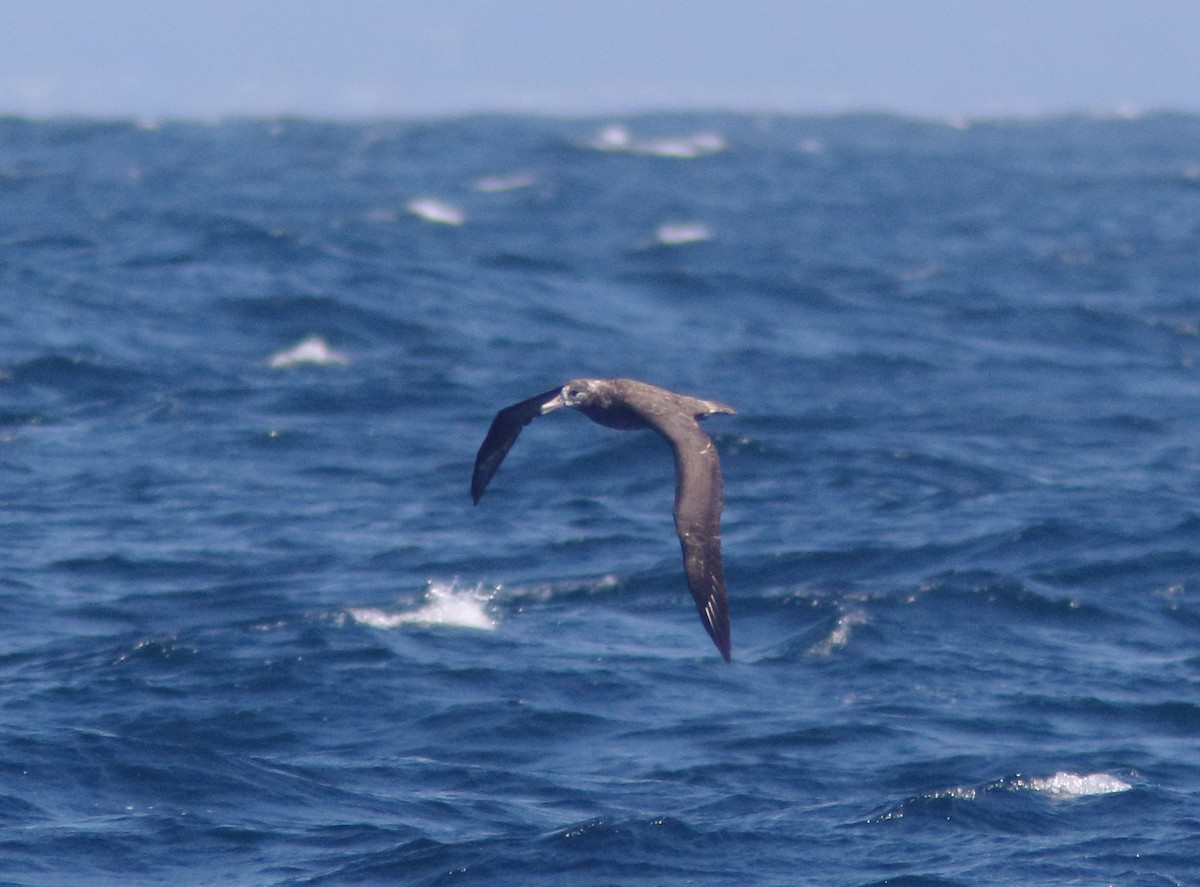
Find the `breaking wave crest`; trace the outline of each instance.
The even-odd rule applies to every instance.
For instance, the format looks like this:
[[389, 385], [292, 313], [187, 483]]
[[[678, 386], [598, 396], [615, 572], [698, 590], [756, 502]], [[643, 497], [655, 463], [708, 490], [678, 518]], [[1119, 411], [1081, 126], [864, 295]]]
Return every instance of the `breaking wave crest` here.
[[357, 622], [373, 628], [385, 630], [411, 625], [432, 625], [490, 631], [496, 628], [497, 623], [488, 609], [494, 593], [484, 589], [482, 585], [467, 589], [457, 588], [454, 583], [443, 583], [431, 582], [426, 590], [422, 604], [415, 609], [398, 611], [372, 607], [348, 609], [348, 614]]

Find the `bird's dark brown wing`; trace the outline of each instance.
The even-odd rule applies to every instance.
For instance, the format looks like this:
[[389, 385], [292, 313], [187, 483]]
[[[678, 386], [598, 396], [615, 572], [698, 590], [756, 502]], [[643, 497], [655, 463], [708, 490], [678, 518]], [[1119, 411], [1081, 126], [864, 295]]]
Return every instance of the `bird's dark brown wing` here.
[[471, 493], [474, 503], [478, 503], [488, 484], [524, 427], [541, 414], [543, 406], [559, 395], [561, 388], [555, 388], [502, 409], [497, 413], [477, 454], [471, 481]]
[[731, 645], [727, 598], [720, 551], [720, 516], [723, 505], [723, 484], [718, 455], [714, 444], [690, 414], [676, 413], [649, 417], [654, 428], [670, 442], [674, 456], [676, 475], [674, 518], [681, 545], [686, 577], [701, 620], [713, 641], [726, 661], [730, 661]]

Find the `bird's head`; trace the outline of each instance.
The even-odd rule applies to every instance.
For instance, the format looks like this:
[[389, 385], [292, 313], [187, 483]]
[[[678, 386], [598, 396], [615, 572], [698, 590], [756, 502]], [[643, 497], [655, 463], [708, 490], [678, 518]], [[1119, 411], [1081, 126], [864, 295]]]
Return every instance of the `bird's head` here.
[[544, 404], [541, 411], [543, 415], [553, 410], [565, 407], [578, 407], [586, 403], [594, 397], [597, 385], [602, 380], [584, 379], [575, 379], [563, 385], [556, 397]]

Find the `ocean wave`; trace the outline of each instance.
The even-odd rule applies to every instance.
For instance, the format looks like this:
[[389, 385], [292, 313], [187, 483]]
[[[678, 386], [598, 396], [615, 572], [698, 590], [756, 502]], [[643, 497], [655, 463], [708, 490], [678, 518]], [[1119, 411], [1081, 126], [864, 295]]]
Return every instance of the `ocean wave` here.
[[725, 151], [727, 147], [724, 137], [717, 132], [699, 132], [687, 135], [640, 139], [633, 138], [628, 128], [620, 124], [614, 124], [604, 127], [586, 143], [594, 149], [607, 152], [619, 152], [675, 159], [692, 159]]
[[107, 401], [122, 400], [143, 390], [150, 377], [137, 369], [106, 361], [96, 355], [89, 356], [53, 353], [40, 356], [15, 364], [0, 368], [0, 394], [6, 388], [22, 392], [51, 391], [71, 401]]
[[[1025, 793], [1044, 797], [1053, 801], [1067, 801], [1127, 792], [1133, 788], [1132, 782], [1113, 773], [1099, 772], [1080, 774], [1068, 771], [1060, 771], [1044, 777], [1032, 777], [1018, 773], [982, 784], [971, 786], [954, 786], [913, 796], [869, 817], [867, 822], [880, 823], [914, 817], [954, 818], [955, 810], [961, 805], [993, 804], [1015, 794]], [[1024, 811], [1011, 810], [1012, 824], [1022, 830], [1029, 823]], [[964, 815], [972, 815], [964, 809]]]
[[422, 604], [415, 609], [392, 610], [370, 607], [351, 608], [346, 613], [357, 622], [375, 629], [389, 630], [411, 625], [436, 626], [490, 631], [496, 629], [498, 622], [489, 610], [495, 592], [484, 590], [482, 585], [469, 589], [459, 588], [453, 583], [431, 583], [425, 592]]
[[[1076, 119], [951, 127], [876, 115], [826, 118], [643, 114], [587, 143], [608, 121], [495, 117], [331, 123], [285, 119], [139, 128], [0, 118], [0, 534], [0, 677], [7, 689], [0, 754], [10, 831], [3, 875], [16, 883], [185, 882], [199, 871], [255, 883], [767, 883], [1184, 883], [1196, 864], [1200, 522], [1196, 224], [1199, 115], [1114, 123]], [[598, 431], [578, 416], [531, 429], [497, 498], [474, 509], [468, 493], [472, 461], [497, 407], [575, 376], [632, 376], [729, 402], [739, 413], [709, 424], [724, 470], [723, 549], [735, 662], [723, 664], [698, 622], [673, 531], [670, 450], [654, 434]], [[411, 214], [414, 196], [458, 209], [445, 223]]]
[[454, 227], [463, 225], [466, 221], [466, 213], [458, 207], [445, 201], [429, 197], [418, 197], [412, 199], [405, 205], [408, 212], [426, 221]]
[[860, 610], [854, 610], [843, 614], [838, 617], [832, 629], [825, 637], [809, 646], [808, 653], [815, 655], [827, 656], [835, 651], [846, 646], [849, 642], [852, 634], [857, 627], [867, 624], [869, 620], [867, 614]]
[[256, 340], [268, 341], [273, 345], [284, 337], [309, 337], [316, 330], [322, 330], [322, 338], [341, 340], [352, 343], [380, 340], [405, 346], [431, 346], [435, 331], [389, 303], [390, 297], [378, 301], [356, 298], [343, 294], [333, 295], [287, 292], [288, 293], [253, 296], [223, 297], [213, 301], [212, 312]]
[[289, 348], [277, 352], [268, 359], [268, 365], [273, 368], [284, 368], [304, 364], [323, 366], [338, 366], [347, 364], [350, 360], [345, 353], [331, 348], [323, 337], [316, 335], [311, 335]]
[[712, 228], [703, 222], [664, 222], [658, 226], [655, 232], [654, 239], [657, 244], [665, 246], [678, 246], [709, 241], [714, 237]]
[[523, 172], [484, 176], [473, 181], [472, 186], [475, 190], [485, 193], [500, 193], [529, 188], [537, 184], [537, 177], [531, 173]]
[[1026, 789], [1043, 794], [1054, 799], [1073, 799], [1124, 792], [1132, 789], [1132, 784], [1119, 777], [1108, 773], [1093, 773], [1082, 775], [1069, 772], [1058, 772], [1049, 777], [1041, 778], [1030, 778], [1018, 777], [1014, 779], [1014, 790]]

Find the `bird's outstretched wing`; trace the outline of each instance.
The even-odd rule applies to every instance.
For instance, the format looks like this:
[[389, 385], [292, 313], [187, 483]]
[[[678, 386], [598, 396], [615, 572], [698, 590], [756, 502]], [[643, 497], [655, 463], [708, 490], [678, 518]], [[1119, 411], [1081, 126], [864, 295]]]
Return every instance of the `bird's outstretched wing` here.
[[497, 413], [477, 454], [471, 481], [471, 494], [475, 504], [479, 502], [488, 484], [525, 426], [542, 413], [544, 406], [555, 399], [560, 393], [561, 388], [555, 388], [502, 409]]
[[651, 425], [669, 441], [674, 457], [676, 476], [674, 519], [682, 550], [686, 578], [701, 620], [726, 662], [732, 657], [727, 597], [720, 550], [720, 516], [723, 505], [723, 482], [717, 451], [711, 439], [699, 426], [695, 418], [683, 412], [651, 417]]

